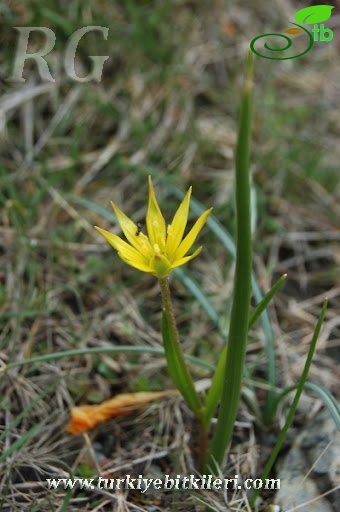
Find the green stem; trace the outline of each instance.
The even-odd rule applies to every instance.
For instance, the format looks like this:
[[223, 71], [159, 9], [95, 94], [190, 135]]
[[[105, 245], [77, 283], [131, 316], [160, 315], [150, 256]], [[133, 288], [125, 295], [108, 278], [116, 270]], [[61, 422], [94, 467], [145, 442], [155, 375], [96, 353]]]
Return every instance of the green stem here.
[[209, 429], [205, 426], [204, 421], [201, 420], [199, 423], [199, 441], [198, 439], [199, 445], [199, 470], [203, 475], [205, 466], [207, 459], [208, 449], [209, 433]]
[[221, 466], [227, 448], [230, 443], [237, 414], [243, 380], [248, 328], [249, 305], [251, 288], [251, 266], [252, 254], [251, 231], [250, 181], [249, 170], [249, 151], [251, 128], [251, 98], [253, 70], [253, 61], [251, 52], [249, 51], [246, 68], [246, 75], [241, 106], [240, 119], [236, 156], [236, 175], [235, 179], [236, 211], [236, 260], [233, 301], [231, 313], [228, 343], [228, 353], [226, 357], [226, 366], [220, 407], [217, 424], [211, 444], [206, 470], [217, 474], [219, 466]]
[[168, 278], [159, 279], [163, 305], [163, 315], [162, 330], [165, 354], [166, 356], [169, 373], [175, 384], [183, 396], [188, 405], [199, 419], [202, 417], [202, 404], [194, 386], [194, 383], [185, 361], [180, 342], [172, 303]]

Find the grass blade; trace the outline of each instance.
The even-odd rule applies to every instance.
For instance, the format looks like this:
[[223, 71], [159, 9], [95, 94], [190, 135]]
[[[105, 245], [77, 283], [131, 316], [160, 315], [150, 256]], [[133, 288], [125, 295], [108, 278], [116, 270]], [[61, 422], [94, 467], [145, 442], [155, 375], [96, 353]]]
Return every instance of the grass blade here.
[[250, 316], [248, 324], [249, 329], [258, 319], [265, 310], [272, 299], [281, 287], [287, 278], [287, 274], [284, 274], [273, 286], [270, 290], [257, 305], [256, 307]]
[[[323, 322], [326, 313], [328, 301], [327, 298], [324, 302], [311, 342], [304, 367], [292, 404], [289, 410], [285, 424], [280, 433], [277, 441], [273, 449], [270, 457], [262, 473], [261, 478], [263, 480], [267, 478], [276, 460], [282, 446], [288, 430], [293, 420], [301, 395], [305, 385], [314, 354], [317, 342]], [[250, 502], [251, 506], [254, 504], [261, 489], [257, 489], [253, 494]]]

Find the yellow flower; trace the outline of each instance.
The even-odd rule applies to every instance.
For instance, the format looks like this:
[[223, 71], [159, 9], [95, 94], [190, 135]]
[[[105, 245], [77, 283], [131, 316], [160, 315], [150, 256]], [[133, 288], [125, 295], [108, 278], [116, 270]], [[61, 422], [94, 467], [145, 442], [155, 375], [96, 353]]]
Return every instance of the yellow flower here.
[[198, 219], [187, 235], [183, 238], [184, 232], [187, 224], [192, 186], [188, 191], [173, 218], [172, 223], [167, 226], [156, 199], [151, 178], [149, 175], [149, 198], [146, 219], [147, 237], [140, 228], [113, 203], [111, 204], [121, 228], [128, 242], [118, 236], [96, 226], [95, 228], [117, 252], [119, 256], [125, 263], [142, 271], [150, 273], [161, 279], [166, 277], [173, 269], [186, 263], [198, 255], [203, 247], [199, 247], [192, 255], [186, 255], [192, 246], [211, 212], [212, 208], [204, 212]]

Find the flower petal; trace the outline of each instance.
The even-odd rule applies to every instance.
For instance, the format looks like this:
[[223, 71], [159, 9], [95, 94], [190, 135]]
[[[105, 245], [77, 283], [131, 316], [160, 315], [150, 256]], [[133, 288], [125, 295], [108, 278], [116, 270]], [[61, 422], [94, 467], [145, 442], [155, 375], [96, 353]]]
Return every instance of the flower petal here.
[[146, 217], [147, 237], [141, 230], [115, 203], [111, 203], [119, 224], [125, 237], [126, 241], [119, 236], [96, 226], [96, 229], [117, 252], [119, 257], [127, 264], [144, 272], [150, 273], [161, 279], [167, 276], [173, 269], [186, 263], [201, 253], [202, 247], [198, 248], [192, 255], [185, 256], [193, 244], [211, 212], [212, 208], [202, 214], [183, 240], [183, 236], [187, 225], [192, 188], [190, 187], [178, 208], [168, 229], [156, 199], [151, 177], [149, 175], [149, 191], [148, 208]]
[[187, 193], [176, 212], [173, 219], [172, 223], [168, 226], [166, 248], [167, 254], [170, 261], [172, 260], [174, 255], [182, 240], [185, 229], [187, 224], [192, 187], [190, 187]]
[[163, 251], [165, 247], [166, 233], [166, 224], [163, 216], [157, 202], [154, 191], [151, 176], [149, 176], [149, 195], [148, 208], [146, 218], [146, 222], [148, 235], [152, 248], [156, 243]]
[[202, 248], [202, 246], [200, 246], [193, 254], [186, 257], [180, 258], [182, 259], [177, 259], [172, 263], [171, 268], [172, 269], [180, 266], [186, 263], [194, 258], [201, 252]]
[[147, 237], [143, 234], [139, 232], [137, 225], [121, 210], [111, 201], [111, 205], [117, 218], [119, 224], [125, 236], [132, 246], [136, 248], [139, 251], [143, 253], [148, 252], [151, 258], [152, 249]]
[[182, 241], [175, 254], [174, 260], [182, 259], [183, 257], [188, 251], [195, 241], [199, 233], [203, 227], [205, 223], [213, 208], [206, 211], [201, 215], [183, 241]]
[[[144, 266], [148, 266], [148, 258], [142, 254], [136, 249], [123, 240], [118, 236], [103, 229], [96, 226], [94, 227], [118, 253], [121, 258], [122, 259], [130, 264], [130, 265], [135, 266], [136, 264]], [[133, 261], [134, 265], [131, 265]]]
[[144, 262], [140, 259], [140, 260], [137, 258], [129, 259], [125, 250], [124, 253], [120, 252], [117, 253], [118, 255], [121, 259], [123, 261], [127, 264], [141, 271], [154, 274], [154, 270], [153, 269], [149, 264]]
[[105, 240], [117, 251], [119, 251], [122, 246], [121, 244], [125, 244], [128, 245], [127, 243], [122, 240], [119, 236], [101, 228], [96, 226], [93, 227], [105, 238]]

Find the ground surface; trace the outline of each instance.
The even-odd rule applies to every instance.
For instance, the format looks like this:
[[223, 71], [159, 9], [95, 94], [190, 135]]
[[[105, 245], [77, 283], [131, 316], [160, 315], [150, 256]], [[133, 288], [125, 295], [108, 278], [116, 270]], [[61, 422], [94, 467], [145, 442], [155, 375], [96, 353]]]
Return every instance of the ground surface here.
[[[152, 174], [163, 211], [170, 218], [182, 194], [192, 184], [194, 196], [204, 208], [214, 206], [214, 217], [233, 235], [233, 155], [245, 55], [251, 40], [263, 32], [283, 30], [304, 2], [183, 1], [72, 2], [36, 2], [32, 0], [2, 5], [1, 63], [0, 246], [0, 361], [4, 372], [0, 376], [0, 508], [5, 511], [126, 511], [206, 511], [205, 501], [214, 510], [246, 510], [244, 492], [225, 495], [209, 492], [152, 493], [143, 495], [138, 491], [46, 491], [45, 479], [70, 475], [114, 478], [128, 474], [156, 477], [166, 474], [192, 474], [196, 473], [195, 428], [192, 417], [179, 397], [162, 400], [122, 418], [111, 420], [81, 437], [64, 432], [72, 405], [99, 402], [121, 392], [172, 388], [163, 357], [147, 352], [147, 348], [161, 348], [159, 290], [155, 279], [126, 267], [93, 229], [94, 224], [110, 230], [114, 223], [109, 200], [116, 202], [137, 222], [144, 222], [147, 193], [147, 175]], [[283, 61], [255, 60], [254, 118], [251, 161], [254, 195], [254, 274], [261, 290], [266, 292], [279, 276], [288, 272], [288, 280], [270, 308], [271, 329], [259, 322], [250, 333], [247, 361], [248, 405], [242, 402], [230, 454], [223, 470], [225, 475], [242, 474], [258, 478], [282, 425], [287, 407], [281, 407], [268, 426], [254, 409], [263, 410], [267, 395], [268, 354], [265, 349], [267, 336], [275, 340], [276, 385], [279, 390], [298, 382], [317, 318], [326, 295], [330, 303], [309, 380], [323, 386], [339, 398], [340, 223], [339, 188], [340, 25], [334, 13], [334, 40], [316, 44], [304, 57]], [[233, 258], [208, 225], [202, 234], [203, 253], [184, 272], [197, 282], [202, 295], [212, 303], [210, 316], [179, 276], [174, 276], [172, 286], [179, 327], [186, 352], [214, 366], [227, 334], [232, 286]], [[3, 81], [11, 72], [18, 34], [14, 26], [48, 26], [56, 35], [56, 44], [48, 59], [55, 83], [43, 81], [32, 61], [25, 64], [26, 83]], [[76, 29], [92, 25], [110, 28], [107, 41], [98, 33], [87, 34], [77, 48], [76, 73], [84, 77], [92, 67], [88, 55], [109, 55], [100, 82], [78, 83], [65, 74], [64, 65], [66, 42]], [[312, 391], [306, 391], [294, 424], [293, 435], [303, 431], [324, 405]], [[141, 353], [91, 354], [90, 348], [139, 346]], [[81, 348], [84, 354], [33, 362], [31, 358]], [[211, 377], [211, 371], [198, 365], [192, 367], [196, 381]], [[5, 370], [7, 365], [24, 360], [27, 364]], [[265, 504], [273, 500], [273, 493], [262, 494]], [[32, 44], [41, 45], [38, 34]]]

